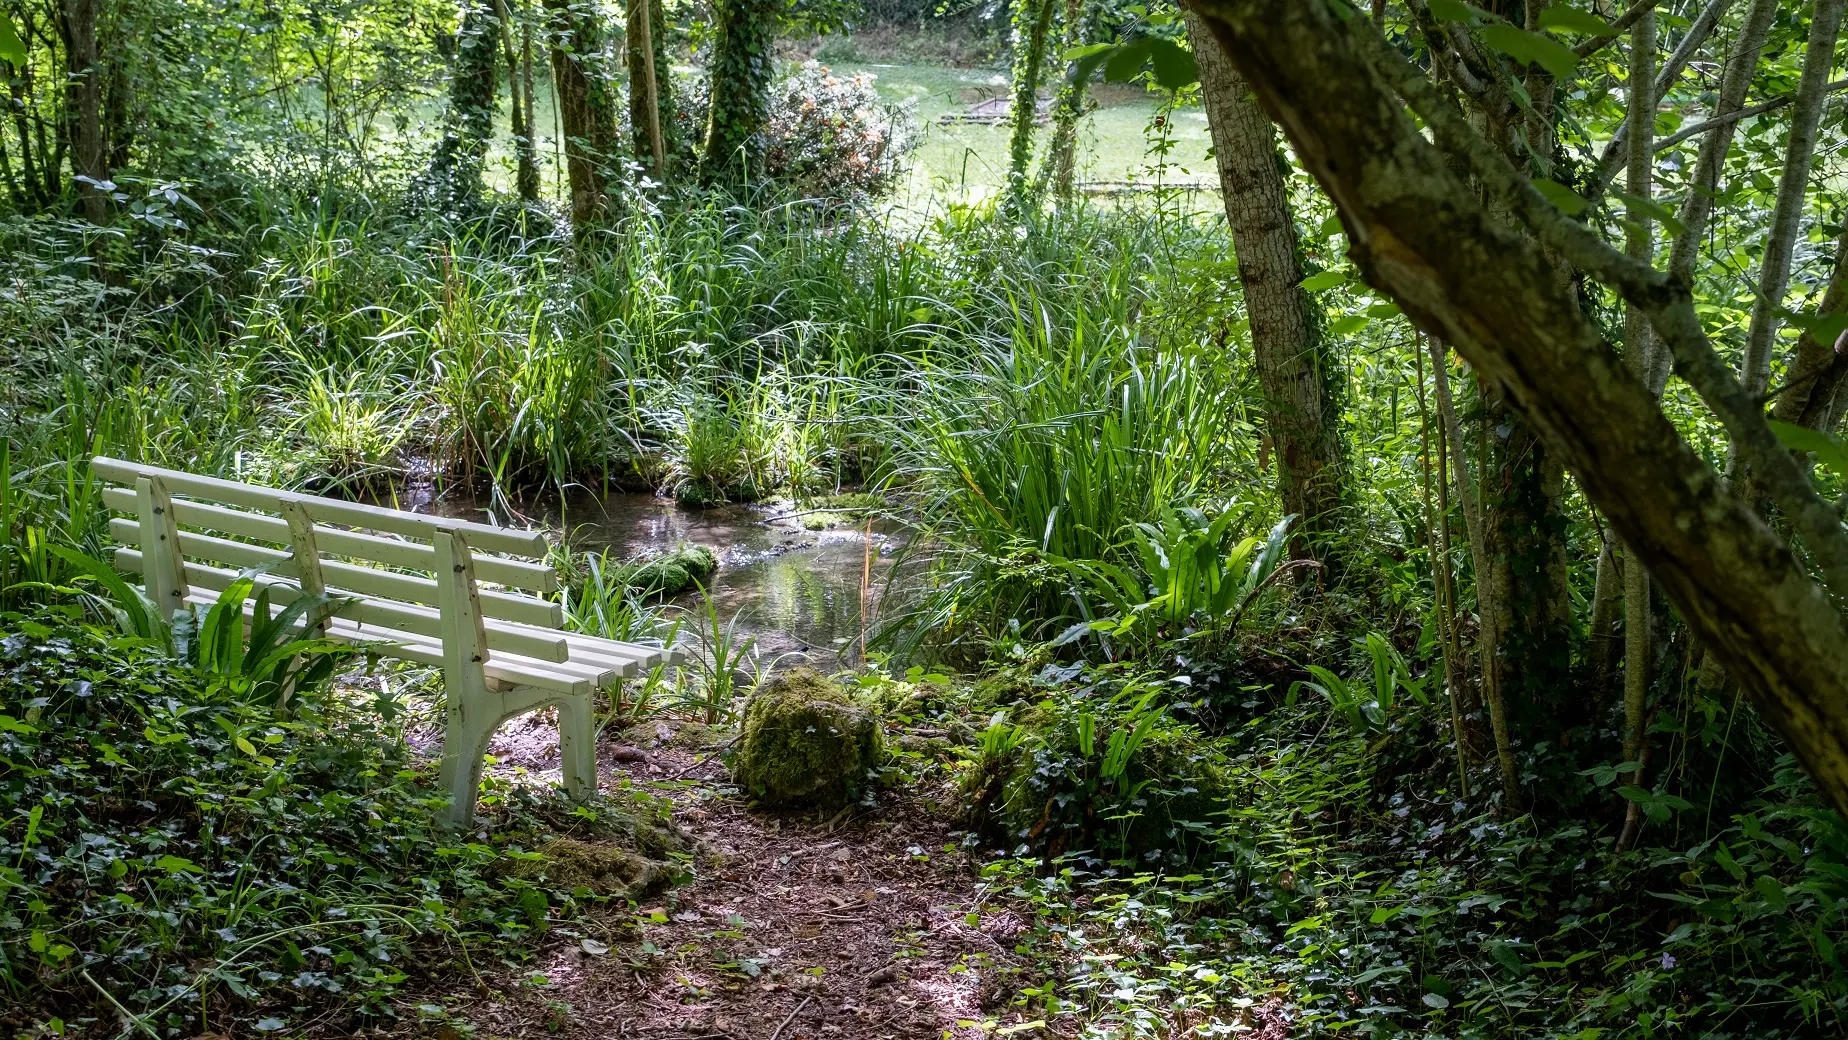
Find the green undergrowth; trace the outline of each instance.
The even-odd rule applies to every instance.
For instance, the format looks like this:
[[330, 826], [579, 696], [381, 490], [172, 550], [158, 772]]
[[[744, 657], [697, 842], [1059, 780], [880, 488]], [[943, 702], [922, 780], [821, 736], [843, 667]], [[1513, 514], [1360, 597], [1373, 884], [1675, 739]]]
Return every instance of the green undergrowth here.
[[[1505, 818], [1456, 793], [1454, 765], [1437, 753], [1402, 761], [1398, 747], [1443, 748], [1443, 721], [1435, 708], [1402, 704], [1381, 733], [1353, 732], [1320, 705], [1261, 706], [1227, 735], [1193, 743], [1224, 777], [1217, 806], [1197, 818], [1205, 851], [1188, 866], [1174, 868], [1103, 843], [1053, 856], [1003, 845], [983, 861], [978, 915], [1007, 909], [1029, 921], [1010, 959], [977, 954], [975, 967], [1009, 977], [1012, 1021], [1047, 1020], [1083, 1037], [1211, 1037], [1269, 1028], [1292, 1036], [1603, 1037], [1779, 1037], [1838, 1035], [1848, 1020], [1848, 983], [1838, 946], [1848, 924], [1848, 831], [1786, 754], [1775, 761], [1772, 782], [1748, 801], [1705, 815], [1692, 807], [1652, 813], [1639, 849], [1613, 851], [1622, 815], [1591, 823], [1529, 815]], [[1589, 769], [1576, 795], [1595, 796], [1601, 774]], [[978, 768], [993, 727], [966, 754]]]
[[[576, 935], [591, 908], [659, 885], [673, 871], [677, 846], [659, 804], [633, 794], [576, 805], [551, 790], [488, 780], [475, 828], [453, 833], [437, 826], [444, 804], [431, 761], [405, 742], [399, 703], [361, 703], [304, 690], [285, 713], [255, 704], [235, 676], [212, 676], [178, 664], [152, 645], [78, 622], [57, 607], [0, 615], [0, 971], [0, 1025], [112, 1036], [132, 1017], [150, 1035], [314, 1029], [346, 1031], [392, 1019], [404, 992], [528, 965], [539, 945]], [[630, 864], [623, 885], [592, 884], [557, 853], [572, 848], [600, 848]]]

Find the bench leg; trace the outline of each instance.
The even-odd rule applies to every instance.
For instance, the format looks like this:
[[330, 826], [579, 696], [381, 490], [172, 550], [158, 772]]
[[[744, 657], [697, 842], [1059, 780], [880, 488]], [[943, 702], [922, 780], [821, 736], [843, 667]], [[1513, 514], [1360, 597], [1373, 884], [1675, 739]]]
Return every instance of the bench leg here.
[[490, 712], [485, 704], [464, 705], [452, 696], [448, 713], [440, 772], [440, 786], [449, 797], [447, 820], [453, 826], [466, 826], [472, 821], [487, 748], [493, 734], [504, 720]]
[[597, 787], [594, 716], [591, 695], [565, 697], [558, 702], [558, 726], [563, 782], [568, 795], [575, 800], [582, 800], [595, 793]]

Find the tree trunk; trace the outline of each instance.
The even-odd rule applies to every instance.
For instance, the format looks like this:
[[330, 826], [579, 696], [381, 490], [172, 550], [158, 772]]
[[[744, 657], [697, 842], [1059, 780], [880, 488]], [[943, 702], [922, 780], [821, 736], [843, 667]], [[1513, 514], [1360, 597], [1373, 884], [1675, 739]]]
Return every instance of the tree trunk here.
[[601, 27], [597, 10], [579, 0], [545, 0], [551, 23], [551, 62], [555, 86], [555, 96], [564, 144], [573, 225], [580, 233], [598, 220], [607, 209], [607, 177], [603, 145], [614, 132], [602, 125], [609, 112], [598, 100], [607, 96], [593, 61], [601, 45]]
[[[1837, 410], [1834, 405], [1844, 378], [1848, 376], [1848, 331], [1828, 342], [1818, 340], [1812, 331], [1805, 329], [1799, 338], [1785, 389], [1776, 397], [1771, 413], [1774, 419], [1819, 430], [1832, 430]], [[1825, 315], [1848, 312], [1848, 224], [1844, 224], [1835, 246], [1834, 268], [1818, 312]]]
[[496, 44], [501, 31], [490, 0], [466, 0], [459, 25], [450, 92], [450, 106], [431, 169], [441, 204], [455, 213], [477, 205], [484, 191], [483, 169], [493, 134], [497, 91]]
[[[1055, 196], [1062, 200], [1070, 199], [1074, 192], [1078, 130], [1087, 99], [1086, 82], [1069, 77], [1060, 89], [1054, 111], [1054, 130], [1042, 168], [1041, 180], [1050, 187]], [[1061, 46], [1061, 54], [1082, 44], [1085, 36], [1084, 0], [1065, 0]]]
[[1009, 204], [1017, 209], [1024, 206], [1027, 193], [1027, 173], [1033, 154], [1033, 132], [1038, 116], [1038, 94], [1046, 57], [1055, 0], [1015, 0], [1013, 81], [1014, 93], [1010, 115], [1011, 126], [1007, 193]]
[[95, 225], [106, 221], [108, 194], [100, 185], [110, 180], [102, 121], [102, 105], [105, 71], [98, 59], [97, 25], [102, 0], [64, 0], [64, 23], [68, 76], [65, 114], [71, 146], [70, 153], [75, 191], [81, 201], [86, 219]]
[[647, 0], [629, 0], [625, 47], [630, 90], [630, 114], [635, 153], [647, 161], [649, 173], [656, 181], [665, 181], [667, 148], [663, 129], [657, 61], [659, 46], [655, 41], [653, 30], [655, 1]]
[[1256, 364], [1265, 399], [1265, 423], [1278, 454], [1278, 486], [1284, 512], [1302, 517], [1300, 530], [1308, 537], [1293, 541], [1293, 555], [1302, 558], [1335, 527], [1344, 492], [1344, 463], [1334, 359], [1323, 334], [1316, 301], [1300, 286], [1303, 274], [1297, 237], [1283, 182], [1274, 128], [1231, 63], [1194, 14], [1187, 14], [1187, 28], [1193, 45], [1249, 322]]
[[516, 191], [524, 202], [537, 202], [539, 182], [536, 160], [535, 132], [531, 124], [530, 76], [525, 85], [525, 94], [521, 88], [521, 67], [515, 44], [514, 21], [505, 0], [494, 0], [495, 13], [500, 26], [500, 36], [506, 64], [511, 106], [511, 121], [516, 154]]
[[768, 117], [769, 94], [773, 76], [773, 45], [780, 4], [775, 0], [718, 0], [718, 38], [710, 65], [711, 99], [705, 153], [705, 176], [708, 181], [739, 181], [757, 167], [761, 145], [758, 134]]
[[1762, 256], [1758, 286], [1740, 373], [1745, 392], [1759, 398], [1765, 394], [1769, 381], [1773, 340], [1789, 277], [1793, 253], [1805, 205], [1818, 128], [1844, 8], [1844, 0], [1817, 0], [1814, 6], [1804, 67], [1794, 105], [1778, 193]]
[[[1642, 276], [1604, 256], [1488, 151], [1367, 20], [1338, 17], [1327, 3], [1298, 0], [1193, 0], [1335, 205], [1349, 236], [1351, 254], [1371, 284], [1390, 294], [1419, 326], [1452, 342], [1482, 376], [1498, 385], [1579, 479], [1588, 497], [1639, 557], [1697, 635], [1736, 679], [1814, 777], [1826, 802], [1848, 812], [1848, 656], [1848, 626], [1788, 548], [1688, 445], [1580, 309], [1536, 243], [1491, 215], [1385, 84], [1406, 92], [1447, 152], [1494, 177], [1493, 191], [1552, 241], [1570, 245], [1581, 269], [1592, 263], [1630, 298], [1649, 298], [1658, 332], [1672, 331], [1678, 366], [1719, 403], [1731, 429], [1751, 438], [1756, 459], [1769, 432], [1746, 426], [1722, 388], [1710, 386], [1709, 361], [1687, 337], [1700, 331], [1682, 283]], [[1806, 504], [1801, 526], [1817, 523]]]

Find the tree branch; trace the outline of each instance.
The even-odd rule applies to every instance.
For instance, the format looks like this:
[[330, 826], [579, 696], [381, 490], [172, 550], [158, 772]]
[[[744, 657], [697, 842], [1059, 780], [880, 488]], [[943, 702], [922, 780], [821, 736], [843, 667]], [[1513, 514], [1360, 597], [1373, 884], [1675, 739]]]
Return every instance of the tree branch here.
[[[1483, 377], [1497, 386], [1575, 473], [1587, 496], [1651, 570], [1682, 614], [1804, 762], [1831, 804], [1848, 811], [1848, 654], [1848, 625], [1779, 539], [1693, 451], [1579, 308], [1576, 297], [1533, 239], [1501, 222], [1409, 118], [1375, 65], [1381, 47], [1390, 55], [1389, 70], [1405, 65], [1367, 19], [1333, 11], [1333, 0], [1191, 0], [1291, 141], [1297, 155], [1333, 201], [1348, 233], [1350, 255], [1372, 284], [1389, 293], [1420, 326], [1455, 346]], [[1605, 273], [1657, 322], [1667, 341], [1711, 352], [1681, 284], [1608, 249], [1589, 229], [1569, 221], [1491, 149], [1486, 186], [1554, 241], [1572, 245], [1590, 274]], [[1469, 126], [1456, 110], [1428, 106], [1427, 123], [1449, 150], [1455, 125]], [[1761, 414], [1734, 406], [1743, 395], [1734, 381], [1721, 413], [1768, 435]], [[1438, 92], [1413, 69], [1426, 98]], [[1701, 350], [1692, 350], [1683, 367], [1698, 368]], [[1795, 518], [1808, 538], [1814, 517]], [[1689, 377], [1712, 385], [1711, 371]], [[1732, 374], [1714, 359], [1723, 382]]]
[[[1612, 42], [1620, 38], [1623, 33], [1643, 15], [1653, 10], [1657, 6], [1658, 0], [1637, 0], [1623, 15], [1610, 24], [1611, 33], [1582, 41], [1572, 50], [1581, 59], [1587, 58]], [[1722, 0], [1728, 4], [1732, 0]]]

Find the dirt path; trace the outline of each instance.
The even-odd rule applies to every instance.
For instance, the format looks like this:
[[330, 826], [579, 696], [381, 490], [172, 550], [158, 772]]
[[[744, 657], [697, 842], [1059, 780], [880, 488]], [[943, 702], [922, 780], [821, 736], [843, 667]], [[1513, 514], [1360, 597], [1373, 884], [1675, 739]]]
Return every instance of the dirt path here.
[[[685, 774], [691, 783], [671, 792], [675, 818], [699, 843], [691, 881], [645, 904], [629, 937], [584, 949], [576, 941], [541, 957], [535, 967], [548, 984], [509, 986], [470, 1006], [454, 1008], [487, 1037], [555, 1036], [665, 1040], [790, 1040], [969, 1037], [982, 1035], [971, 1024], [984, 1018], [983, 1001], [999, 1008], [1014, 921], [990, 913], [974, 928], [964, 918], [978, 885], [961, 857], [945, 850], [954, 844], [947, 822], [933, 816], [915, 793], [882, 793], [875, 808], [856, 807], [832, 818], [775, 816], [753, 810], [724, 787], [724, 767], [660, 737], [673, 737], [665, 728], [643, 746], [644, 760], [621, 763], [614, 743], [600, 749], [606, 791], [628, 778], [638, 783]], [[606, 915], [607, 925], [628, 928], [629, 913]]]

